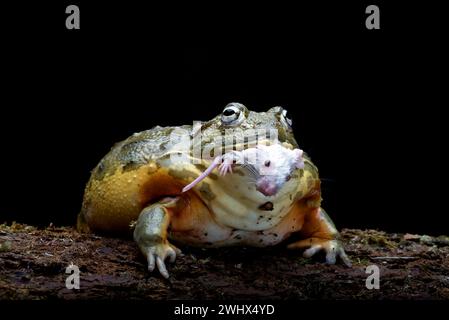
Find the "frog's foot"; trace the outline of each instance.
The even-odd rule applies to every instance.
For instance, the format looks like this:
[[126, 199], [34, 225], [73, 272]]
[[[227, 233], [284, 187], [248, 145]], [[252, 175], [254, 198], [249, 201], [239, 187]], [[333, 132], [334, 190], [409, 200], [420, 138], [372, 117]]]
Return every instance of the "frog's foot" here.
[[158, 202], [143, 209], [139, 217], [134, 230], [134, 238], [143, 254], [147, 259], [149, 272], [153, 271], [156, 266], [163, 277], [168, 278], [169, 276], [165, 263], [167, 256], [172, 263], [176, 260], [176, 255], [180, 253], [179, 249], [169, 243], [167, 239], [167, 232], [170, 222], [170, 213], [177, 209], [176, 208], [178, 198], [166, 198]]
[[338, 256], [346, 266], [351, 267], [351, 263], [350, 260], [346, 254], [342, 245], [338, 240], [331, 240], [319, 238], [312, 237], [307, 239], [301, 240], [288, 245], [288, 249], [306, 249], [303, 254], [304, 257], [309, 258], [319, 252], [324, 250], [326, 254], [326, 264], [335, 264]]
[[166, 267], [165, 262], [166, 258], [169, 258], [169, 262], [173, 263], [176, 259], [176, 255], [182, 253], [179, 249], [167, 242], [167, 243], [153, 245], [145, 248], [141, 248], [142, 252], [143, 252], [147, 259], [148, 265], [148, 271], [152, 272], [156, 265], [161, 275], [165, 278], [169, 278], [169, 274]]

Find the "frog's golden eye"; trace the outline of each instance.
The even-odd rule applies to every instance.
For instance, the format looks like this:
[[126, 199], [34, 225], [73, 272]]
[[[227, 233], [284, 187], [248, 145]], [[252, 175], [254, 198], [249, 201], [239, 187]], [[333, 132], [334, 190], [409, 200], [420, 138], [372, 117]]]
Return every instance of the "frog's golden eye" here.
[[286, 127], [291, 128], [292, 124], [292, 120], [291, 119], [287, 117], [287, 110], [283, 109], [285, 110], [282, 110], [281, 117], [281, 121]]
[[229, 104], [223, 111], [221, 118], [221, 120], [224, 125], [231, 126], [240, 124], [243, 120], [244, 118], [244, 114], [236, 105], [230, 104]]

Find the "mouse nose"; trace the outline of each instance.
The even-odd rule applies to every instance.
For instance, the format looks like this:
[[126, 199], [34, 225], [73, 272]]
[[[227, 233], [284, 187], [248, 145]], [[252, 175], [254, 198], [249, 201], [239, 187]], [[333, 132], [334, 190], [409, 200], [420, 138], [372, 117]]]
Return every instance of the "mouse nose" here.
[[275, 183], [266, 179], [260, 179], [256, 184], [256, 190], [257, 190], [266, 196], [272, 196], [276, 194], [277, 192], [277, 187]]

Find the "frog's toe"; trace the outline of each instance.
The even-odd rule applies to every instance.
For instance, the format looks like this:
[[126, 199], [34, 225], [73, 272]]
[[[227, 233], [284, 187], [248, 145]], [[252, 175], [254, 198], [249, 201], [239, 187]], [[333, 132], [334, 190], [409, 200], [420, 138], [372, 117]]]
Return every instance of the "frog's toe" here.
[[349, 257], [348, 257], [343, 248], [344, 247], [339, 247], [339, 249], [338, 254], [340, 258], [347, 267], [352, 267], [352, 264]]
[[337, 259], [337, 255], [338, 245], [339, 244], [334, 241], [330, 241], [327, 246], [324, 247], [325, 253], [326, 251], [326, 255], [325, 259], [327, 264], [335, 264]]
[[337, 256], [335, 252], [328, 252], [326, 255], [326, 263], [328, 264], [332, 264], [332, 265], [336, 263]]
[[304, 251], [303, 256], [303, 257], [308, 258], [312, 257], [314, 255], [321, 250], [322, 250], [322, 246], [320, 245], [315, 245]]
[[169, 278], [169, 274], [166, 267], [165, 261], [167, 257], [172, 264], [176, 259], [177, 254], [180, 254], [180, 250], [174, 246], [169, 244], [158, 245], [149, 247], [147, 251], [147, 255], [148, 271], [151, 272], [154, 270], [156, 266], [160, 273], [164, 278]]
[[325, 243], [323, 247], [326, 253], [326, 263], [329, 264], [335, 264], [337, 260], [337, 258], [340, 258], [345, 265], [349, 267], [353, 266], [352, 265], [342, 246], [339, 241], [335, 240], [333, 240]]
[[346, 266], [351, 267], [351, 263], [342, 246], [339, 241], [335, 240], [320, 240], [316, 238], [312, 238], [310, 239], [302, 240], [295, 243], [289, 245], [288, 248], [293, 249], [298, 249], [309, 247], [304, 251], [303, 255], [305, 258], [309, 258], [313, 256], [320, 251], [324, 251], [326, 254], [326, 264], [335, 264], [339, 257]]
[[326, 263], [329, 264], [335, 264], [337, 255], [336, 254], [337, 250], [334, 244], [324, 245], [320, 244], [318, 245], [314, 245], [304, 251], [303, 256], [306, 258], [310, 258], [313, 256], [317, 253], [324, 250], [326, 253]]
[[166, 268], [165, 263], [159, 256], [158, 258], [157, 256], [156, 261], [158, 268], [159, 271], [162, 276], [167, 279], [169, 278], [169, 274]]
[[154, 270], [155, 264], [155, 257], [154, 253], [155, 251], [154, 247], [153, 247], [148, 250], [147, 255], [148, 271], [151, 272]]

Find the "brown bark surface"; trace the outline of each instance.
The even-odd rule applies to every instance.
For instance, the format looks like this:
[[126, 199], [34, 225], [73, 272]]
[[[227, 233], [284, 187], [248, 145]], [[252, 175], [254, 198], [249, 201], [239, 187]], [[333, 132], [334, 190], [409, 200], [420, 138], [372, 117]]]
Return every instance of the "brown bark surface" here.
[[[37, 229], [30, 225], [0, 225], [0, 299], [154, 299], [158, 300], [175, 299], [449, 299], [449, 236], [434, 237], [405, 234], [389, 234], [381, 231], [347, 229], [342, 231], [342, 239], [354, 265], [350, 269], [340, 264], [331, 266], [321, 263], [323, 256], [312, 259], [302, 258], [301, 252], [286, 250], [284, 245], [265, 249], [245, 248], [205, 249], [183, 248], [183, 255], [178, 257], [174, 264], [167, 263], [171, 278], [165, 281], [156, 271], [149, 275], [146, 269], [146, 263], [132, 240], [103, 237], [81, 234], [69, 227]], [[72, 262], [81, 270], [79, 290], [70, 290], [65, 287], [66, 269]], [[380, 268], [380, 289], [367, 290], [366, 285], [366, 267], [373, 264]]]

